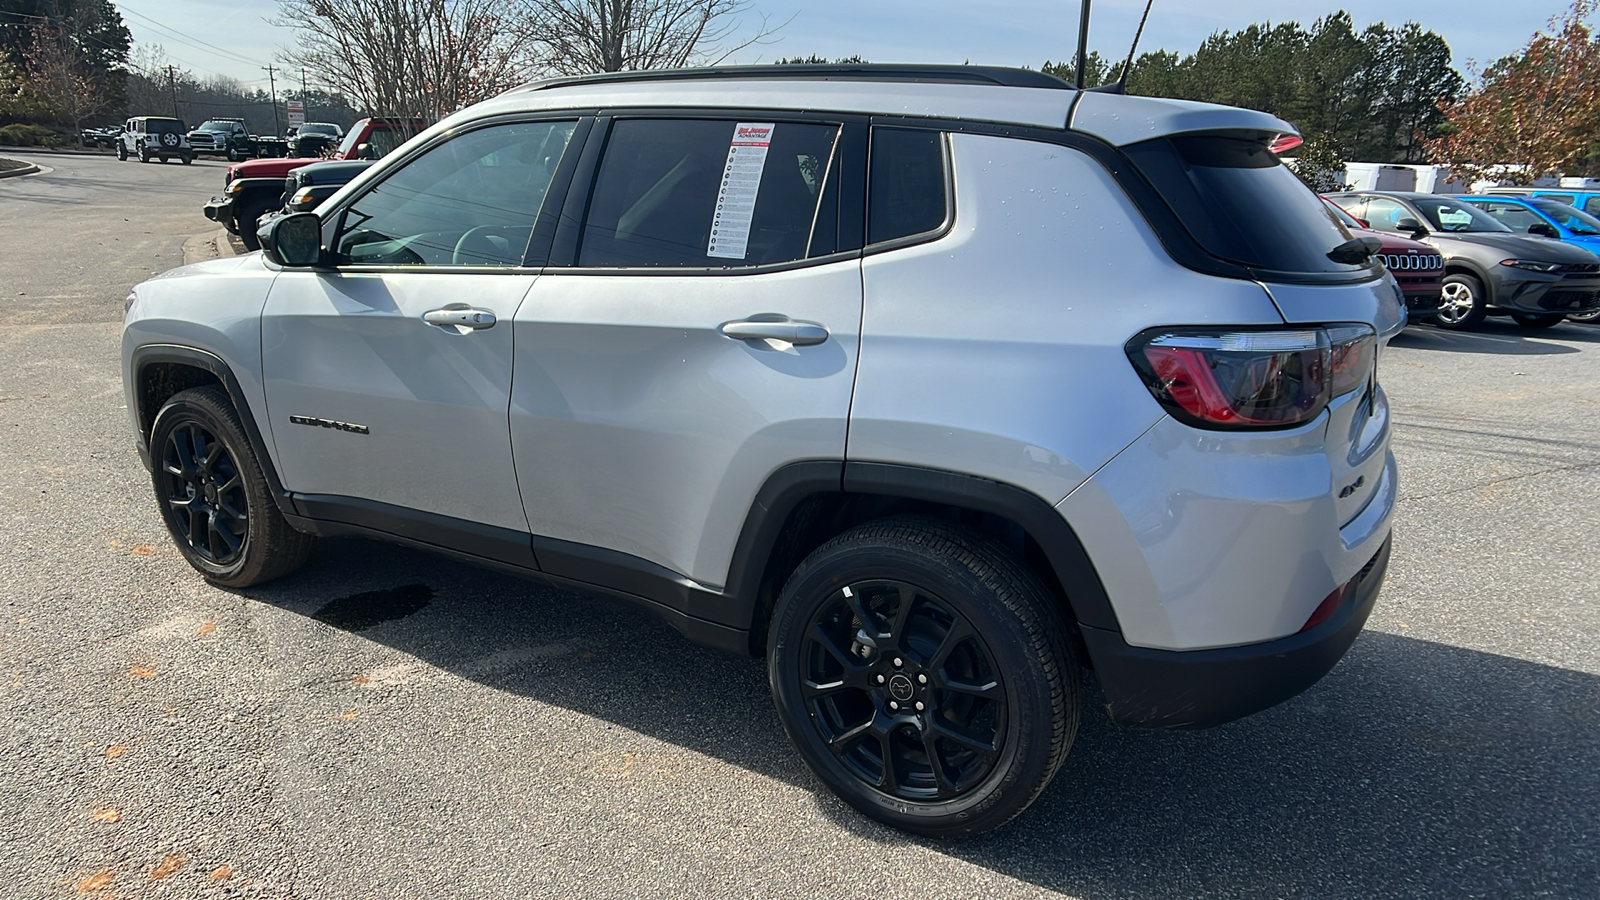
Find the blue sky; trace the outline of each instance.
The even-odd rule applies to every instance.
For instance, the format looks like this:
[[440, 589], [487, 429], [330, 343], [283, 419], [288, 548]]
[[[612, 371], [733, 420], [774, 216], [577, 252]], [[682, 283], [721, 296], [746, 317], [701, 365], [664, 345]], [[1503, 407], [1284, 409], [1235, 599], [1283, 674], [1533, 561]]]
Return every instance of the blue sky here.
[[[764, 15], [771, 25], [790, 20], [770, 44], [749, 48], [733, 58], [737, 62], [763, 62], [786, 56], [817, 54], [829, 57], [859, 55], [876, 62], [944, 62], [1033, 66], [1070, 57], [1076, 42], [1078, 0], [750, 0], [743, 33], [751, 33]], [[1156, 0], [1140, 49], [1193, 50], [1211, 31], [1244, 27], [1253, 22], [1298, 20], [1305, 24], [1338, 8], [1349, 10], [1359, 28], [1380, 20], [1396, 26], [1411, 18], [1445, 36], [1459, 69], [1472, 57], [1484, 62], [1512, 53], [1568, 5], [1560, 0], [1535, 0], [1509, 5], [1481, 0], [1414, 0], [1405, 4], [1375, 0], [1231, 0], [1227, 2]], [[265, 64], [278, 65], [277, 51], [293, 42], [292, 32], [266, 23], [277, 11], [277, 0], [115, 0], [138, 43], [160, 43], [174, 63], [201, 76], [221, 74], [266, 87]], [[1115, 57], [1127, 53], [1144, 0], [1095, 0], [1090, 45]]]

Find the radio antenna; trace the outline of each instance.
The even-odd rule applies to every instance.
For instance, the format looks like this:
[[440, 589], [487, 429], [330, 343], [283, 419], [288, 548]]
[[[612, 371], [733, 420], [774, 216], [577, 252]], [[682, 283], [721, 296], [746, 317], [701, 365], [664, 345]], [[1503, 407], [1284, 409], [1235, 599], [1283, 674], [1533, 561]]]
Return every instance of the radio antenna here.
[[1084, 88], [1088, 48], [1088, 31], [1091, 7], [1091, 0], [1082, 0], [1077, 52], [1074, 80], [1074, 87], [1080, 90]]
[[1127, 58], [1117, 81], [1119, 85], [1125, 85], [1135, 57], [1136, 50], [1151, 9], [1155, 0], [1147, 0], [1147, 4], [1138, 26]]

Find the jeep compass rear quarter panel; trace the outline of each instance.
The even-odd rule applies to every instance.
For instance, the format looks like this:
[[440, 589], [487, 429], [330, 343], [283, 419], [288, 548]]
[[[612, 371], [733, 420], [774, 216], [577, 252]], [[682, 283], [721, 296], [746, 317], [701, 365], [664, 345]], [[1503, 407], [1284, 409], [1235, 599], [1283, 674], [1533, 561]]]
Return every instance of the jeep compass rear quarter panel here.
[[1052, 143], [983, 135], [953, 134], [950, 140], [956, 198], [953, 228], [937, 241], [866, 256], [863, 266], [865, 292], [861, 360], [851, 418], [848, 458], [962, 471], [1025, 488], [1054, 504], [1164, 415], [1130, 364], [1123, 345], [1138, 331], [1160, 324], [1275, 325], [1283, 322], [1268, 294], [1256, 283], [1202, 275], [1174, 262], [1109, 173], [1083, 152]]

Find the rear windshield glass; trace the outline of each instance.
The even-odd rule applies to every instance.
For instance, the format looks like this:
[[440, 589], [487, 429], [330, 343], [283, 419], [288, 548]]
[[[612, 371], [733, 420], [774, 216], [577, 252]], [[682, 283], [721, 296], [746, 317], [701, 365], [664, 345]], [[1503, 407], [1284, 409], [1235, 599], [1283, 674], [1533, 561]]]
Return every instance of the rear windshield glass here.
[[1197, 242], [1212, 255], [1253, 268], [1293, 273], [1365, 273], [1368, 266], [1335, 263], [1327, 253], [1353, 238], [1345, 227], [1329, 215], [1319, 198], [1272, 154], [1263, 140], [1229, 135], [1191, 135], [1147, 141], [1127, 148], [1127, 154], [1161, 194]]
[[146, 133], [151, 134], [180, 133], [185, 131], [184, 122], [174, 119], [146, 119]]
[[1531, 201], [1533, 205], [1567, 228], [1575, 234], [1587, 236], [1600, 234], [1600, 219], [1566, 204], [1547, 199], [1540, 198]]

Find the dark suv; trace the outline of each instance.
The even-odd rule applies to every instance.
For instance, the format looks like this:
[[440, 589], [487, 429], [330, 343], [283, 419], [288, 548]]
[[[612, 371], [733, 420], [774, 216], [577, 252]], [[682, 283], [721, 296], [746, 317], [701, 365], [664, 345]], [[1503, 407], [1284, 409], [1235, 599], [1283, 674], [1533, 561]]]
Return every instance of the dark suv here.
[[1478, 324], [1488, 315], [1509, 315], [1524, 327], [1541, 328], [1557, 325], [1570, 313], [1582, 314], [1600, 309], [1600, 256], [1558, 241], [1521, 235], [1468, 202], [1444, 195], [1396, 192], [1353, 192], [1328, 195], [1336, 204], [1377, 231], [1402, 234], [1436, 248], [1445, 258], [1446, 273], [1435, 323], [1446, 328], [1468, 328]]

